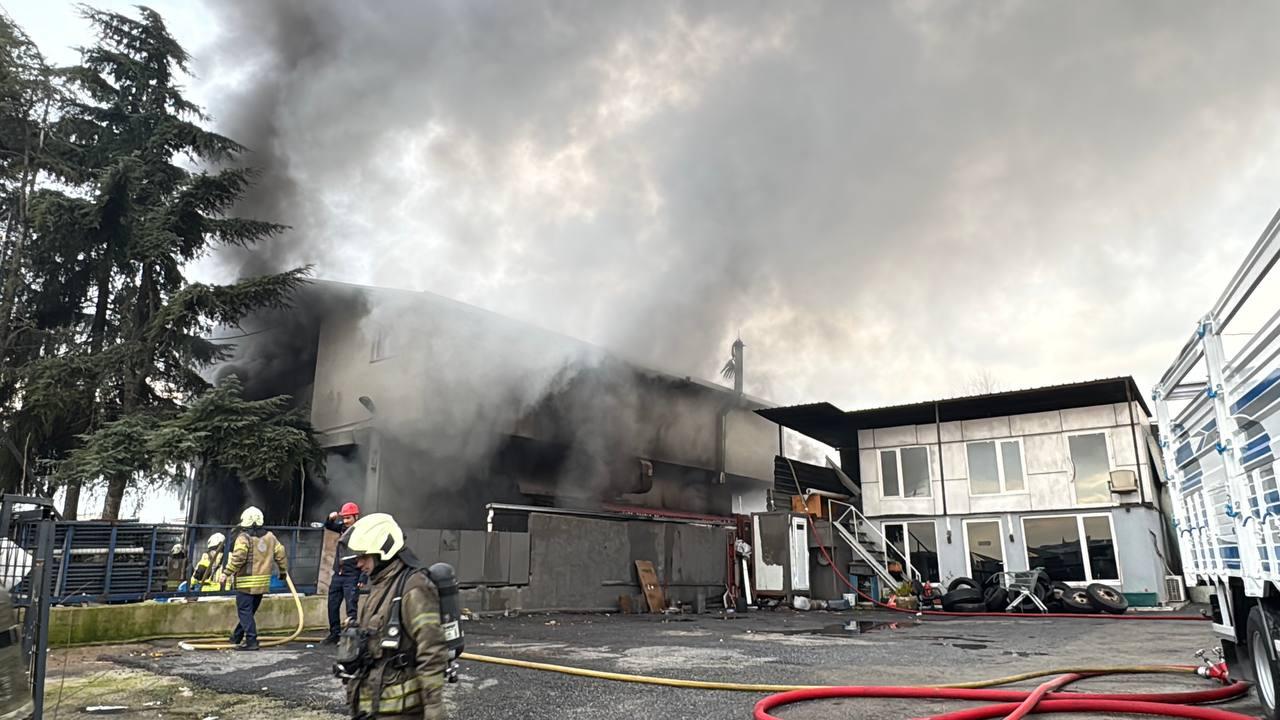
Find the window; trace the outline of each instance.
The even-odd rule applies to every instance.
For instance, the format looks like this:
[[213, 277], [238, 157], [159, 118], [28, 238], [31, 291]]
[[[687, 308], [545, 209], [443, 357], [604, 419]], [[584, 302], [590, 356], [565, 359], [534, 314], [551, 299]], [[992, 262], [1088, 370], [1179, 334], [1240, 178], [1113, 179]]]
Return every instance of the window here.
[[371, 346], [370, 363], [375, 362], [389, 358], [394, 355], [394, 349], [391, 330], [384, 326], [378, 325], [375, 330], [374, 338]]
[[1043, 567], [1053, 580], [1086, 582], [1107, 581], [1119, 581], [1119, 570], [1110, 515], [1089, 515], [1085, 516], [1067, 516], [1023, 518], [1023, 530], [1029, 568]]
[[1003, 492], [1021, 492], [1025, 490], [1025, 476], [1022, 457], [1021, 440], [971, 442], [965, 447], [967, 451], [970, 495], [997, 494]]
[[930, 466], [928, 447], [919, 446], [880, 451], [880, 458], [882, 489], [882, 496], [908, 498], [931, 497]]
[[[891, 551], [887, 552], [887, 559], [901, 561], [905, 560], [920, 576], [922, 580], [930, 582], [941, 582], [938, 560], [938, 550], [936, 528], [933, 521], [921, 522], [885, 523], [883, 528], [886, 539], [896, 552]], [[907, 538], [904, 543], [904, 532]]]
[[1110, 502], [1112, 498], [1109, 485], [1111, 466], [1105, 433], [1091, 433], [1069, 436], [1068, 440], [1076, 500], [1078, 504], [1097, 504]]
[[967, 555], [967, 575], [984, 585], [989, 578], [998, 573], [1003, 572], [1005, 567], [1001, 527], [999, 520], [965, 520], [963, 525]]

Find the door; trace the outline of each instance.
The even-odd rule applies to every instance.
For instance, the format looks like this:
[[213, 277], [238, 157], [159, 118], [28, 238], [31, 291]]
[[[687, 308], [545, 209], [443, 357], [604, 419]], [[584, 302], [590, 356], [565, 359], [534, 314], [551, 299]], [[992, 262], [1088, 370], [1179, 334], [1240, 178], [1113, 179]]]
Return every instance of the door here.
[[963, 524], [966, 552], [966, 565], [968, 576], [983, 584], [991, 577], [1005, 570], [1001, 525], [999, 519], [984, 519], [982, 520], [965, 520]]
[[791, 592], [808, 592], [810, 588], [809, 583], [809, 574], [808, 521], [806, 517], [796, 516], [791, 519]]

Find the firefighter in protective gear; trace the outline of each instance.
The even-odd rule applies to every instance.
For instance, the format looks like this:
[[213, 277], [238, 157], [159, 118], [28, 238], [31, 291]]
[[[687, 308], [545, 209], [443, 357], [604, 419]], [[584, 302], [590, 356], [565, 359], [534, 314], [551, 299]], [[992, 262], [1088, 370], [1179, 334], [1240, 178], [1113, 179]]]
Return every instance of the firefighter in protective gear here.
[[368, 597], [360, 604], [357, 629], [343, 631], [359, 640], [366, 659], [362, 667], [346, 681], [347, 698], [354, 718], [416, 718], [420, 720], [442, 720], [445, 716], [443, 694], [448, 657], [445, 635], [441, 626], [438, 592], [420, 563], [405, 546], [404, 532], [390, 515], [378, 513], [362, 517], [343, 535], [343, 545], [362, 571], [368, 575], [370, 586]]
[[189, 590], [193, 592], [216, 592], [222, 590], [222, 585], [216, 581], [216, 575], [221, 570], [225, 553], [225, 535], [221, 533], [215, 533], [208, 538], [206, 545], [206, 551], [199, 560], [188, 583]]
[[273, 563], [282, 578], [287, 572], [287, 557], [284, 547], [270, 531], [262, 530], [264, 519], [261, 510], [250, 506], [243, 511], [240, 524], [241, 531], [236, 537], [224, 573], [220, 574], [219, 580], [223, 582], [230, 580], [231, 586], [236, 592], [236, 602], [238, 621], [230, 639], [238, 650], [259, 650], [255, 615], [270, 585]]

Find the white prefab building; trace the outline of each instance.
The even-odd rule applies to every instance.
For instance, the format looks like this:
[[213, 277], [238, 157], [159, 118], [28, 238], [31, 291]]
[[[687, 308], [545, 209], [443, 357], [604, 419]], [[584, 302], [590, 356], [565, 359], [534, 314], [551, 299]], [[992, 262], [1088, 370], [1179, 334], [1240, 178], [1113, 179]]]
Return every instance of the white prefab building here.
[[828, 403], [760, 411], [765, 417], [840, 449], [842, 470], [861, 488], [861, 511], [874, 527], [925, 580], [945, 583], [959, 575], [984, 580], [990, 573], [1044, 567], [1053, 579], [1074, 583], [1104, 582], [1122, 589], [1133, 604], [1153, 604], [1167, 600], [1166, 579], [1171, 573], [1163, 482], [1151, 458], [1151, 416], [1131, 378], [1114, 379], [844, 413]]

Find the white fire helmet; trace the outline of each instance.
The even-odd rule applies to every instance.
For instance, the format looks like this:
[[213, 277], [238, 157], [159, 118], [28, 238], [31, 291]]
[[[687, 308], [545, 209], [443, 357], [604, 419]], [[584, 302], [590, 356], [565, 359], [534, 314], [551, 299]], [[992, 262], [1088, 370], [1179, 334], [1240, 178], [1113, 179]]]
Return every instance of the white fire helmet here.
[[390, 560], [405, 547], [405, 540], [403, 531], [390, 514], [382, 513], [374, 513], [360, 518], [343, 534], [342, 541], [347, 551], [342, 559], [351, 559], [366, 555], [373, 555], [383, 562]]
[[225, 541], [225, 535], [222, 533], [215, 533], [209, 537], [206, 544], [207, 549], [212, 549], [223, 544]]
[[240, 527], [261, 527], [264, 523], [264, 517], [262, 511], [256, 507], [250, 506], [243, 511], [240, 520]]

